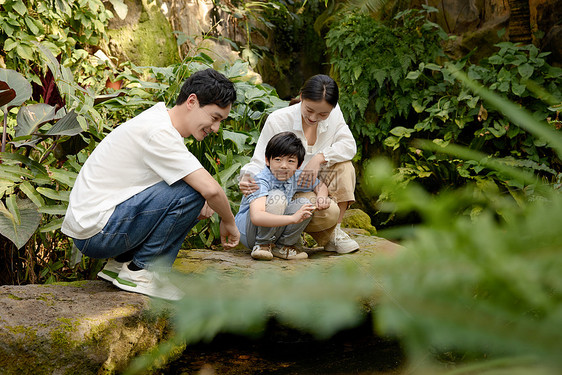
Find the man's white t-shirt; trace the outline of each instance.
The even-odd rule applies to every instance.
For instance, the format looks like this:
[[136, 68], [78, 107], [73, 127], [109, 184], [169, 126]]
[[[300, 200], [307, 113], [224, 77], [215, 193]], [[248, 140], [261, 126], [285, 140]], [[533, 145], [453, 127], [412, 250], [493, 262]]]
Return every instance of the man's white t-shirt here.
[[170, 185], [176, 182], [198, 169], [203, 168], [199, 161], [185, 146], [183, 136], [173, 127], [165, 103], [158, 103], [134, 118], [120, 125], [104, 138], [91, 154], [83, 166], [71, 191], [69, 204], [61, 230], [68, 236], [79, 239], [87, 239], [100, 232], [108, 221], [116, 206], [138, 193], [159, 182], [164, 181]]

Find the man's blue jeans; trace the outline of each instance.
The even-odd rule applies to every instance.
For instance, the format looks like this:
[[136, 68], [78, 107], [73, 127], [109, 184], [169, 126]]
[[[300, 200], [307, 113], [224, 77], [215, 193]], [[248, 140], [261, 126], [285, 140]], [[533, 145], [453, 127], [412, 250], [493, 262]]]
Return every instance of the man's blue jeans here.
[[198, 222], [197, 218], [204, 204], [205, 200], [202, 195], [182, 180], [170, 185], [163, 181], [150, 187], [130, 198], [116, 207], [108, 222], [100, 232], [88, 239], [82, 240], [74, 239], [74, 243], [84, 255], [94, 258], [115, 258], [120, 262], [131, 261], [139, 267], [146, 268], [156, 261], [162, 266], [171, 267], [176, 258], [183, 241], [193, 226]]

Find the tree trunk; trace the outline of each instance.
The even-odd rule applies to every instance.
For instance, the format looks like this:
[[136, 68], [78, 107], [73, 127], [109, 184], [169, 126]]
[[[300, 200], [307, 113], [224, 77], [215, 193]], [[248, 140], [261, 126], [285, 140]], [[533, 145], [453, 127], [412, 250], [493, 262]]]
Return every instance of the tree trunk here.
[[532, 37], [530, 25], [530, 11], [529, 0], [509, 0], [510, 11], [509, 28], [509, 38], [511, 42], [516, 43], [528, 44], [532, 43]]

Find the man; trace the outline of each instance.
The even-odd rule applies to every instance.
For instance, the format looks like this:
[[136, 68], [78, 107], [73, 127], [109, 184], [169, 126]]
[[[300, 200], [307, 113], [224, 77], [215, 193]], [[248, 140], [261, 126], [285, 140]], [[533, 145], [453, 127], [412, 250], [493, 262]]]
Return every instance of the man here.
[[210, 217], [215, 210], [221, 218], [220, 231], [222, 244], [227, 249], [238, 245], [239, 235], [227, 197], [221, 187], [203, 167], [197, 158], [186, 149], [183, 139], [192, 136], [200, 142], [209, 134], [218, 132], [221, 121], [227, 117], [236, 98], [234, 86], [226, 77], [212, 69], [193, 73], [183, 84], [175, 106], [168, 110], [163, 103], [159, 103], [113, 130], [94, 150], [81, 169], [70, 195], [70, 201], [61, 231], [72, 237], [77, 248], [84, 254], [93, 258], [111, 258], [98, 275], [124, 290], [172, 300], [180, 299], [182, 293], [172, 285], [158, 280], [162, 278], [154, 269], [155, 263], [171, 268], [184, 239], [199, 219]]

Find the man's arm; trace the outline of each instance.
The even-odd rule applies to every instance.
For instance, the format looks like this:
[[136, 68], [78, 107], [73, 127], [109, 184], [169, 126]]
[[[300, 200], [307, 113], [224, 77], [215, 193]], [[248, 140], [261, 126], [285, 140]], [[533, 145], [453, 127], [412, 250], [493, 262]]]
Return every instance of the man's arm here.
[[311, 204], [304, 204], [294, 215], [279, 215], [270, 213], [266, 211], [266, 205], [267, 195], [254, 200], [250, 204], [250, 219], [254, 225], [262, 227], [279, 227], [299, 223], [310, 217], [315, 209], [315, 206]]
[[235, 223], [234, 215], [232, 213], [228, 199], [222, 188], [206, 170], [201, 168], [184, 177], [183, 180], [197, 191], [204, 197], [208, 204], [221, 218], [221, 242], [226, 249], [238, 245], [240, 235]]

